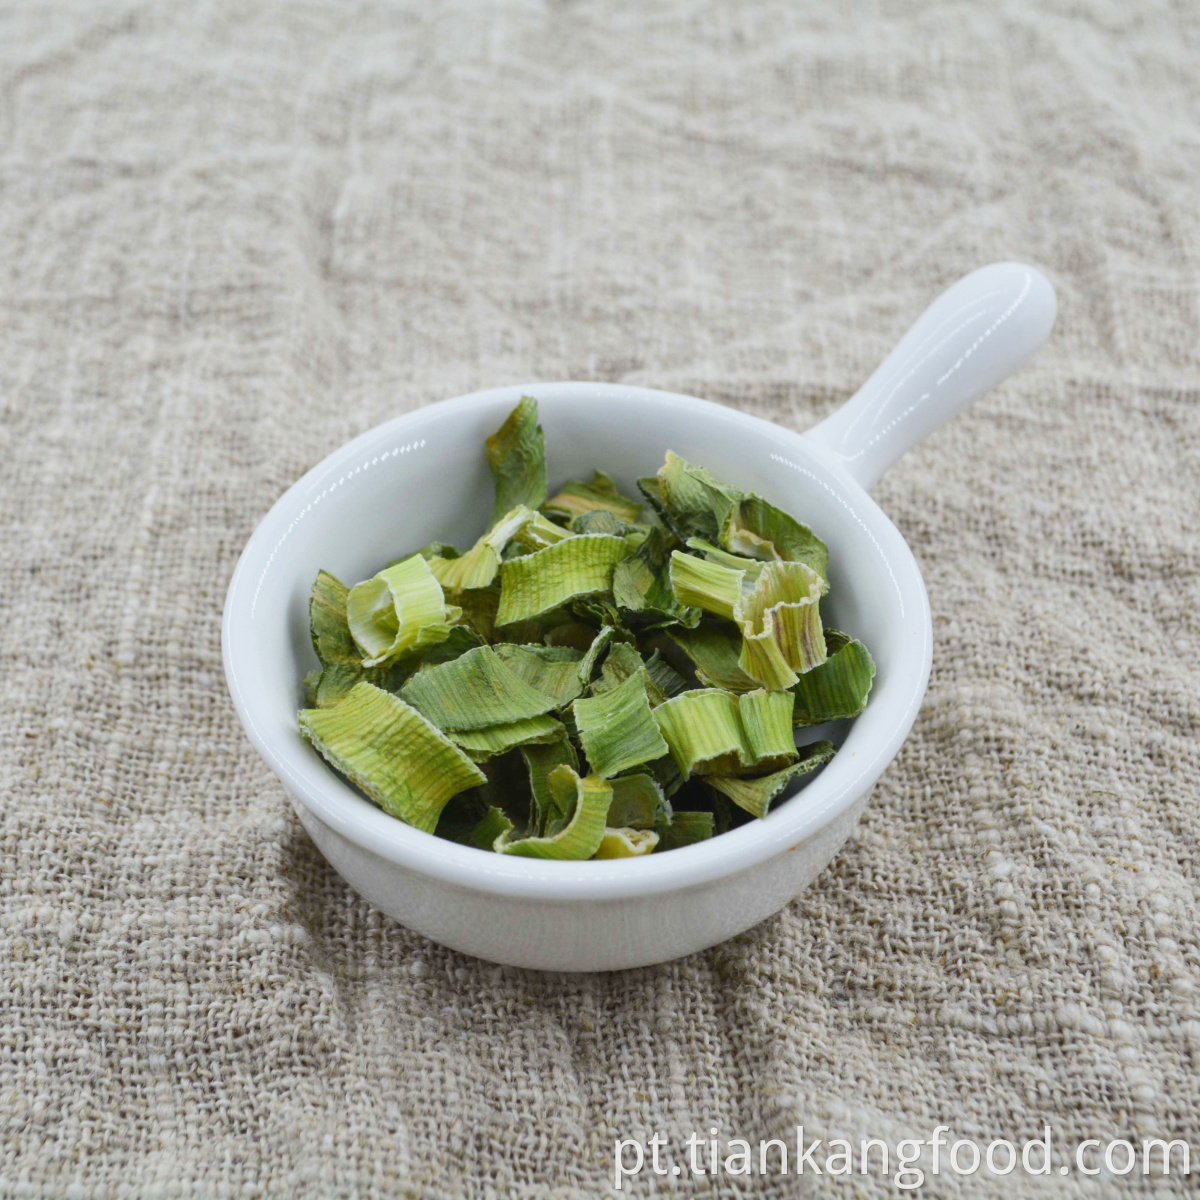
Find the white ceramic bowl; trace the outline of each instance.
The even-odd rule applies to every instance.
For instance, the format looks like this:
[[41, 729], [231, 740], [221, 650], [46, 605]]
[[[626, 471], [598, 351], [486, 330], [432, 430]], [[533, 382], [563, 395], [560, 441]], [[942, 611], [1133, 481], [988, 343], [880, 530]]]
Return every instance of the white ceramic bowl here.
[[[363, 434], [312, 469], [277, 502], [250, 538], [229, 585], [223, 624], [224, 663], [233, 700], [250, 740], [288, 790], [301, 822], [334, 868], [370, 902], [437, 942], [496, 962], [561, 971], [623, 968], [663, 961], [715, 944], [765, 919], [799, 893], [838, 851], [913, 723], [925, 690], [931, 659], [931, 617], [919, 569], [902, 537], [865, 491], [896, 456], [962, 405], [1009, 374], [1039, 346], [1054, 322], [1055, 292], [1037, 270], [1018, 264], [997, 264], [969, 275], [935, 302], [861, 391], [832, 417], [803, 436], [714, 403], [640, 388], [590, 383], [558, 383], [505, 387], [421, 408]], [[551, 483], [605, 468], [632, 494], [635, 477], [654, 473], [668, 448], [771, 501], [812, 526], [830, 547], [830, 595], [822, 605], [826, 623], [864, 639], [879, 665], [874, 689], [865, 713], [831, 732], [845, 743], [829, 766], [766, 817], [706, 842], [648, 858], [595, 862], [557, 862], [502, 856], [458, 845], [412, 829], [373, 806], [333, 773], [296, 731], [304, 674], [316, 664], [309, 640], [307, 606], [312, 581], [320, 567], [350, 581], [369, 576], [384, 562], [435, 539], [468, 545], [481, 531], [493, 498], [482, 442], [525, 392], [539, 400]]]

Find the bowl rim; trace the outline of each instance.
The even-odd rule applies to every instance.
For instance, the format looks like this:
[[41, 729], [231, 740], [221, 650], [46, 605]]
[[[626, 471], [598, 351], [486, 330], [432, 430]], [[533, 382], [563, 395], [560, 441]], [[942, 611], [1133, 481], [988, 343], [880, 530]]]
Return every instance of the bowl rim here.
[[[691, 889], [746, 871], [813, 838], [869, 790], [895, 756], [913, 724], [927, 686], [932, 652], [932, 620], [920, 570], [903, 536], [861, 486], [812, 440], [779, 425], [712, 401], [633, 385], [565, 381], [502, 386], [422, 406], [377, 425], [335, 450], [285, 491], [251, 533], [230, 579], [222, 618], [222, 654], [227, 683], [236, 711], [250, 741], [299, 806], [353, 844], [391, 864], [469, 892], [561, 902], [615, 900]], [[883, 556], [901, 600], [905, 632], [896, 658], [906, 661], [907, 672], [896, 671], [852, 725], [841, 751], [796, 799], [761, 820], [658, 857], [565, 863], [500, 855], [459, 844], [413, 828], [383, 812], [325, 767], [299, 736], [285, 744], [259, 727], [256, 703], [239, 670], [242, 646], [249, 635], [248, 605], [277, 550], [319, 482], [345, 476], [367, 451], [378, 454], [379, 445], [419, 433], [422, 424], [488, 406], [514, 403], [524, 393], [552, 403], [600, 401], [621, 396], [723, 422], [732, 429], [771, 441], [772, 457], [828, 490], [862, 525]]]

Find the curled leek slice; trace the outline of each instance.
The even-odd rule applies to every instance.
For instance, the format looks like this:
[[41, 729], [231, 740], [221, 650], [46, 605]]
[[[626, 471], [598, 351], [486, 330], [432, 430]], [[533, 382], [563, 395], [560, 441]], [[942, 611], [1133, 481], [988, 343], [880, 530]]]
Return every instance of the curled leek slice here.
[[696, 774], [734, 775], [761, 764], [775, 765], [795, 757], [796, 751], [791, 736], [791, 705], [781, 697], [790, 697], [790, 693], [753, 692], [741, 697], [716, 689], [700, 689], [682, 693], [652, 711], [683, 778]]
[[513, 822], [504, 810], [492, 805], [483, 817], [471, 830], [467, 838], [468, 843], [480, 849], [491, 851], [496, 840], [513, 829]]
[[619, 608], [663, 622], [678, 622], [693, 627], [701, 617], [699, 611], [680, 602], [671, 587], [666, 567], [670, 560], [668, 537], [660, 528], [652, 528], [632, 555], [618, 564], [614, 570], [612, 588], [614, 601]]
[[607, 817], [607, 824], [611, 827], [652, 828], [661, 821], [669, 819], [672, 809], [670, 803], [665, 799], [661, 787], [651, 775], [639, 772], [610, 779], [612, 799]]
[[501, 597], [495, 623], [502, 626], [545, 614], [574, 598], [607, 591], [610, 587], [614, 566], [631, 552], [625, 538], [608, 535], [577, 535], [529, 555], [507, 560], [500, 567]]
[[670, 583], [675, 596], [680, 604], [696, 607], [729, 620], [734, 620], [743, 595], [746, 582], [746, 573], [716, 562], [675, 551], [670, 560]]
[[800, 675], [824, 661], [826, 653], [818, 602], [827, 589], [824, 579], [808, 566], [799, 562], [771, 562], [764, 567], [752, 590], [740, 603], [736, 615], [744, 638], [738, 666], [768, 688], [787, 688], [792, 686]]
[[567, 521], [590, 511], [606, 511], [628, 524], [637, 523], [643, 506], [637, 501], [621, 495], [608, 475], [596, 470], [590, 483], [569, 482], [553, 497], [543, 505], [544, 512]]
[[751, 494], [743, 498], [728, 514], [720, 531], [721, 547], [734, 554], [762, 560], [776, 559], [804, 563], [824, 579], [828, 577], [828, 551], [823, 541], [809, 528], [761, 498]]
[[447, 731], [478, 730], [543, 715], [557, 706], [555, 698], [534, 688], [508, 667], [493, 647], [482, 646], [466, 652], [452, 661], [420, 671], [409, 680], [401, 692], [404, 699], [442, 729]]
[[495, 525], [512, 509], [519, 505], [538, 510], [545, 501], [547, 492], [543, 430], [538, 422], [537, 401], [524, 395], [498, 430], [486, 439], [487, 458], [494, 480], [496, 497], [490, 523]]
[[347, 777], [388, 813], [423, 831], [433, 832], [444, 805], [457, 793], [487, 781], [482, 771], [438, 729], [402, 699], [362, 681], [331, 707], [303, 710], [298, 714], [301, 732], [334, 768]]
[[349, 629], [354, 640], [363, 653], [362, 666], [370, 667], [392, 662], [407, 654], [416, 653], [445, 639], [449, 634], [451, 625], [461, 616], [461, 611], [446, 605], [443, 591], [426, 560], [419, 555], [414, 555], [355, 585], [348, 594], [346, 609]]
[[722, 776], [705, 776], [705, 784], [722, 794], [745, 811], [759, 818], [765, 817], [772, 803], [795, 778], [812, 771], [830, 760], [836, 752], [833, 743], [826, 741], [819, 741], [803, 748], [798, 761], [778, 771], [755, 778], [742, 778]]
[[565, 818], [551, 822], [545, 835], [514, 838], [511, 831], [500, 835], [494, 844], [494, 849], [501, 853], [546, 859], [580, 860], [591, 858], [597, 850], [604, 835], [606, 815], [611, 801], [611, 788], [607, 782], [593, 775], [581, 777], [570, 766], [557, 766], [548, 774], [547, 785], [556, 809], [567, 814]]
[[681, 648], [691, 661], [701, 683], [709, 687], [740, 693], [754, 690], [761, 686], [760, 682], [749, 675], [739, 666], [742, 639], [736, 627], [709, 619], [703, 621], [694, 629], [672, 628], [667, 636]]
[[800, 676], [792, 691], [795, 697], [794, 724], [799, 725], [812, 725], [835, 719], [856, 716], [865, 706], [876, 671], [874, 660], [863, 643], [835, 630], [825, 628], [826, 660]]
[[522, 747], [520, 752], [527, 769], [531, 792], [530, 826], [532, 831], [543, 833], [550, 821], [564, 819], [568, 813], [558, 809], [555, 795], [551, 792], [548, 781], [550, 773], [559, 766], [568, 766], [578, 773], [579, 763], [574, 744], [565, 736], [558, 740], [544, 744], [533, 744]]
[[659, 492], [676, 528], [684, 533], [683, 541], [688, 536], [700, 536], [715, 542], [733, 510], [744, 495], [741, 490], [716, 479], [703, 468], [690, 463], [668, 450], [663, 467], [658, 472]]
[[660, 836], [655, 830], [615, 827], [606, 827], [594, 857], [599, 860], [643, 856], [652, 852], [659, 843]]
[[610, 691], [574, 701], [573, 712], [579, 738], [591, 769], [598, 776], [606, 778], [637, 765], [649, 762], [667, 753], [669, 748], [657, 725], [647, 697], [644, 671], [640, 670]]
[[494, 582], [499, 572], [502, 554], [512, 542], [529, 551], [534, 551], [574, 536], [527, 506], [519, 505], [508, 512], [464, 554], [455, 556], [429, 556], [431, 570], [445, 591], [457, 598], [463, 592], [487, 587]]

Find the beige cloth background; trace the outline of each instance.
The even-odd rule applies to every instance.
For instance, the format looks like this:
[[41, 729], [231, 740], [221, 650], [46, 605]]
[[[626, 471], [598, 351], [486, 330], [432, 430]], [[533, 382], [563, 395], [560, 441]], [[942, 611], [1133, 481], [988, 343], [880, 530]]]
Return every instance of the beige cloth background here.
[[[961, 1137], [1002, 1138], [1186, 1136], [1200, 1160], [1199, 815], [1200, 485], [1200, 36], [1195, 5], [878, 5], [513, 3], [235, 5], [104, 2], [7, 6], [0, 17], [0, 371], [4, 569], [0, 577], [0, 1196], [583, 1196], [607, 1192], [614, 1138], [720, 1129], [721, 1136], [922, 1137], [942, 1122]], [[717, 949], [664, 967], [598, 977], [547, 977], [488, 965], [442, 949], [367, 908], [320, 859], [237, 724], [222, 681], [218, 627], [223, 593], [242, 543], [281, 490], [343, 440], [400, 411], [486, 385], [575, 376], [692, 391], [802, 429], [847, 397], [934, 294], [967, 269], [1006, 256], [1043, 264], [1060, 289], [1060, 322], [1034, 364], [898, 465], [876, 489], [925, 569], [937, 639], [932, 685], [911, 739], [880, 785], [859, 833], [812, 889], [773, 921]], [[925, 1195], [1094, 1195], [1080, 1178], [929, 1183]], [[664, 1191], [783, 1197], [835, 1189], [811, 1177]], [[880, 1180], [853, 1179], [836, 1194], [892, 1195]]]

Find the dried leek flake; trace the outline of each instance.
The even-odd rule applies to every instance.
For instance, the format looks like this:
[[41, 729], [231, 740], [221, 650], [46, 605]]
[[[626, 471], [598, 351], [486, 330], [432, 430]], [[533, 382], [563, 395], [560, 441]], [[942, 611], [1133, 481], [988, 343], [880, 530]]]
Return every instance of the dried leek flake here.
[[527, 396], [522, 398], [498, 430], [486, 439], [487, 458], [494, 480], [496, 496], [490, 524], [495, 525], [509, 512], [518, 505], [533, 509], [541, 508], [547, 496], [544, 438], [538, 419], [537, 401]]
[[824, 579], [808, 566], [798, 562], [771, 562], [764, 567], [751, 591], [738, 607], [737, 617], [744, 638], [738, 666], [768, 688], [787, 688], [795, 684], [799, 675], [825, 661], [826, 649], [819, 610], [819, 600], [827, 589]]
[[401, 692], [404, 699], [442, 729], [448, 731], [477, 730], [546, 714], [557, 706], [555, 698], [534, 688], [508, 667], [493, 647], [483, 646], [468, 651], [452, 661], [419, 672], [410, 679]]
[[714, 818], [712, 813], [700, 811], [676, 811], [670, 820], [659, 825], [656, 830], [659, 835], [659, 841], [656, 851], [662, 852], [710, 839], [714, 833]]
[[653, 830], [615, 827], [609, 827], [605, 830], [594, 856], [598, 860], [641, 856], [651, 853], [659, 843], [659, 834]]
[[800, 676], [792, 691], [795, 698], [794, 723], [798, 725], [813, 725], [840, 718], [854, 717], [864, 708], [876, 673], [874, 660], [863, 644], [843, 633], [827, 628], [824, 632], [826, 651], [825, 661]]
[[557, 707], [563, 707], [580, 695], [583, 689], [580, 679], [580, 652], [568, 646], [555, 646], [501, 643], [494, 647], [496, 654], [508, 668], [536, 690], [554, 698]]
[[310, 629], [313, 646], [322, 667], [308, 681], [309, 704], [313, 707], [324, 707], [335, 703], [358, 683], [365, 680], [390, 691], [401, 684], [408, 671], [398, 667], [366, 668], [362, 666], [362, 653], [351, 636], [346, 613], [346, 607], [349, 590], [342, 582], [328, 572], [320, 571], [314, 583], [310, 600]]
[[684, 778], [697, 774], [741, 774], [752, 767], [776, 765], [796, 756], [791, 734], [792, 703], [790, 693], [757, 691], [740, 697], [717, 689], [702, 689], [683, 693], [656, 708], [652, 713]]
[[549, 715], [540, 715], [473, 729], [451, 731], [447, 735], [476, 762], [482, 762], [513, 749], [539, 743], [555, 742], [565, 737], [565, 725]]
[[438, 728], [400, 698], [363, 681], [331, 707], [303, 710], [299, 714], [300, 730], [326, 760], [361, 789], [386, 812], [419, 829], [432, 833], [445, 804], [457, 793], [485, 782], [485, 775]]
[[644, 671], [638, 671], [612, 690], [574, 702], [573, 712], [578, 735], [592, 772], [603, 778], [656, 759], [670, 751], [659, 729], [647, 698]]
[[784, 512], [751, 493], [742, 499], [729, 513], [720, 532], [721, 545], [726, 551], [753, 559], [793, 561], [803, 563], [824, 579], [828, 577], [828, 551], [823, 541], [808, 528]]
[[531, 791], [532, 807], [530, 823], [538, 832], [542, 831], [550, 821], [565, 818], [566, 812], [558, 809], [556, 799], [549, 786], [549, 776], [558, 766], [568, 766], [578, 773], [579, 760], [573, 744], [569, 738], [564, 736], [558, 740], [543, 744], [534, 744], [522, 747], [520, 752], [527, 770]]
[[362, 665], [368, 667], [381, 665], [421, 651], [445, 639], [462, 612], [446, 605], [443, 591], [425, 559], [418, 554], [401, 561], [368, 580], [356, 584], [348, 594], [346, 608], [349, 631], [363, 654]]
[[744, 672], [740, 665], [741, 641], [740, 631], [730, 623], [705, 619], [693, 629], [679, 627], [669, 630], [670, 639], [689, 657], [699, 681], [706, 686], [739, 693], [755, 690], [761, 686], [760, 682]]
[[831, 742], [819, 741], [803, 748], [798, 761], [780, 770], [754, 778], [746, 778], [706, 775], [704, 782], [747, 812], [759, 818], [765, 817], [773, 801], [798, 777], [814, 770], [831, 759], [835, 751]]
[[543, 509], [548, 515], [569, 520], [593, 511], [606, 511], [621, 521], [632, 524], [638, 521], [642, 506], [640, 502], [621, 495], [608, 475], [601, 471], [596, 470], [590, 483], [569, 482], [552, 498], [544, 504]]
[[611, 786], [593, 774], [581, 778], [570, 766], [557, 766], [550, 772], [547, 783], [555, 808], [568, 815], [550, 824], [544, 835], [514, 838], [512, 831], [499, 835], [493, 848], [501, 853], [546, 859], [577, 860], [591, 858], [596, 852], [605, 833], [605, 820], [611, 800]]
[[680, 604], [693, 606], [728, 620], [734, 620], [743, 595], [746, 573], [712, 561], [675, 551], [670, 560], [670, 583], [675, 596]]
[[501, 626], [543, 615], [575, 598], [610, 590], [614, 565], [631, 553], [628, 544], [623, 538], [608, 535], [578, 535], [529, 555], [507, 560], [500, 567], [501, 597], [495, 623]]
[[672, 809], [657, 781], [648, 773], [636, 773], [611, 778], [612, 798], [606, 822], [611, 827], [652, 828], [661, 821], [669, 819]]

